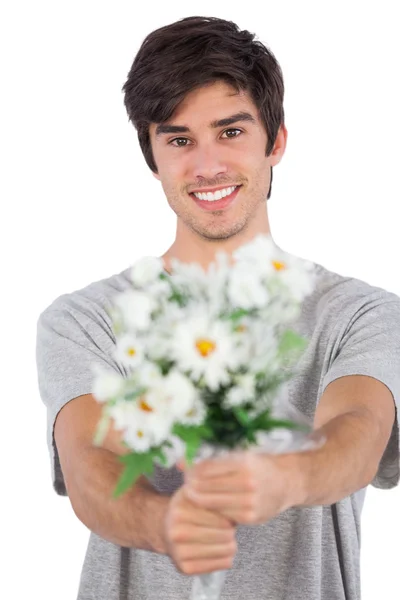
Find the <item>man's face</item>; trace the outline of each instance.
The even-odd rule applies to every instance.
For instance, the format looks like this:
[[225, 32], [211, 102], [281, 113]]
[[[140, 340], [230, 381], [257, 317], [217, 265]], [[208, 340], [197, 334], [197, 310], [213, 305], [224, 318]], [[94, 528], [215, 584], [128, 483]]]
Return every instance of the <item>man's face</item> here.
[[[266, 201], [270, 185], [270, 167], [278, 163], [285, 150], [287, 132], [283, 125], [280, 130], [271, 156], [266, 157], [267, 136], [256, 107], [247, 92], [236, 93], [235, 89], [224, 82], [218, 82], [190, 92], [180, 104], [170, 120], [162, 126], [188, 127], [189, 131], [163, 131], [158, 135], [158, 124], [150, 124], [150, 138], [158, 173], [154, 176], [160, 180], [170, 206], [178, 218], [178, 231], [185, 235], [194, 233], [209, 240], [227, 239], [250, 227], [256, 233], [258, 223], [265, 223]], [[211, 202], [197, 201], [192, 191], [211, 191], [232, 186], [240, 186], [233, 194], [231, 199], [227, 196], [222, 207]], [[251, 116], [244, 120], [237, 119], [234, 123], [212, 126], [212, 122], [228, 118], [239, 113], [246, 113]]]

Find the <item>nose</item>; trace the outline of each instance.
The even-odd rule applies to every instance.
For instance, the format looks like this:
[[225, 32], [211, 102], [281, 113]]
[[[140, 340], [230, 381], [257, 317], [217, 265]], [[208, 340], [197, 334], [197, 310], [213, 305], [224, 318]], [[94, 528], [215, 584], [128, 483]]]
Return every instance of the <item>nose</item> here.
[[194, 154], [193, 159], [193, 164], [192, 173], [195, 179], [203, 179], [212, 181], [218, 177], [218, 175], [228, 173], [228, 168], [226, 163], [223, 158], [221, 149], [213, 148], [210, 145], [197, 150]]

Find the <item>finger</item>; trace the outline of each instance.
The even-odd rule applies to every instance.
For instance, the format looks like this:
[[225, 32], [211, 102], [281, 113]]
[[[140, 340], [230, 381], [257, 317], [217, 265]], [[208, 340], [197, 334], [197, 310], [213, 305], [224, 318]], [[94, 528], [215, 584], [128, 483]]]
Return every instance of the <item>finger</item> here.
[[227, 557], [229, 558], [217, 559], [206, 559], [189, 561], [185, 561], [183, 568], [183, 572], [188, 575], [197, 575], [228, 569], [230, 569], [233, 563], [233, 557]]
[[220, 544], [193, 544], [193, 543], [181, 545], [179, 551], [179, 557], [181, 561], [200, 559], [208, 559], [223, 558], [232, 555], [236, 549], [236, 541]]
[[193, 466], [186, 471], [188, 478], [208, 478], [219, 477], [233, 473], [237, 473], [240, 468], [240, 461], [238, 457], [231, 456], [231, 457], [216, 458], [205, 460], [198, 464]]
[[187, 492], [188, 497], [197, 505], [210, 511], [219, 511], [222, 509], [229, 509], [229, 507], [237, 509], [249, 508], [249, 493], [232, 493], [228, 494], [220, 493], [213, 494], [201, 493], [189, 488]]
[[[190, 504], [187, 508], [187, 514], [184, 516], [188, 523], [204, 527], [230, 530], [232, 527], [232, 523], [221, 515], [198, 505], [188, 494], [188, 490], [185, 485], [184, 493], [187, 499]], [[193, 511], [192, 505], [194, 504], [197, 510]]]
[[235, 541], [235, 530], [232, 526], [230, 529], [220, 529], [208, 527], [192, 525], [186, 525], [182, 525], [175, 535], [176, 539], [177, 540], [183, 543], [204, 544], [228, 544]]
[[246, 477], [242, 474], [232, 474], [230, 475], [219, 478], [191, 479], [187, 482], [187, 486], [194, 491], [200, 493], [214, 494], [223, 493], [243, 493], [256, 491], [256, 484], [248, 476]]

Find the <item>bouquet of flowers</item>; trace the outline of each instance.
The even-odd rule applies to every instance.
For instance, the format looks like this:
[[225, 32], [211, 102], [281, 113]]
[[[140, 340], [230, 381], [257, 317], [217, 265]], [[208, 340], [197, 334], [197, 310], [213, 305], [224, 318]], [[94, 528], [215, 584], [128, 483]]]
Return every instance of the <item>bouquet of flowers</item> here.
[[[118, 457], [125, 467], [114, 491], [114, 497], [121, 495], [143, 474], [152, 474], [156, 462], [168, 468], [185, 459], [189, 465], [202, 458], [241, 449], [258, 448], [272, 453], [312, 447], [316, 441], [310, 440], [311, 426], [284, 401], [284, 384], [295, 374], [298, 361], [308, 342], [290, 328], [290, 323], [299, 316], [302, 300], [313, 291], [315, 279], [314, 264], [281, 251], [269, 235], [260, 235], [233, 253], [233, 262], [221, 251], [206, 272], [198, 265], [171, 260], [172, 274], [166, 273], [161, 258], [147, 257], [133, 265], [130, 272], [133, 288], [118, 295], [110, 313], [116, 338], [115, 357], [126, 367], [128, 377], [95, 368], [93, 395], [103, 406], [94, 442], [100, 446], [113, 419], [115, 429], [120, 430], [128, 453]], [[195, 576], [192, 599], [217, 598], [224, 577], [221, 573]]]

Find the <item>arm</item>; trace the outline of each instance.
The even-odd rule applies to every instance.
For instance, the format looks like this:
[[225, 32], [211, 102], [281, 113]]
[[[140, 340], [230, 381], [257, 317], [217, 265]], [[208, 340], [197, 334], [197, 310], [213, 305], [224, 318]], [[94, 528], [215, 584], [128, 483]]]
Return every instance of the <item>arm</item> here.
[[328, 385], [320, 401], [315, 415], [314, 426], [326, 435], [328, 442], [319, 450], [297, 455], [298, 467], [303, 479], [303, 498], [300, 505], [331, 504], [355, 492], [371, 483], [378, 470], [379, 464], [390, 437], [395, 417], [395, 406], [392, 394], [384, 384], [371, 377], [355, 375], [338, 378]]
[[245, 453], [234, 460], [230, 458], [208, 460], [185, 471], [188, 497], [202, 507], [219, 512], [237, 523], [253, 524], [266, 522], [291, 507], [302, 506], [332, 504], [369, 484], [375, 475], [392, 430], [395, 412], [394, 400], [388, 388], [379, 381], [371, 377], [355, 375], [339, 378], [328, 385], [319, 403], [313, 427], [326, 435], [326, 443], [319, 449], [305, 452], [277, 455]]
[[112, 492], [123, 468], [117, 459], [117, 454], [124, 454], [129, 451], [121, 444], [121, 434], [111, 428], [101, 448], [92, 445], [95, 428], [100, 416], [101, 408], [90, 393], [79, 397], [65, 405], [60, 412], [55, 425], [55, 435], [66, 486], [75, 514], [89, 529], [104, 539], [121, 546], [141, 548], [170, 556], [181, 573], [191, 575], [231, 568], [236, 551], [235, 526], [221, 515], [199, 508], [187, 499], [183, 485], [171, 497], [157, 493], [145, 478], [141, 477], [134, 486], [117, 499], [112, 499]]
[[[160, 553], [167, 553], [164, 535], [164, 521], [170, 498], [155, 491], [145, 477], [141, 477], [131, 489], [117, 499], [112, 498], [112, 492], [124, 467], [117, 459], [117, 455], [128, 452], [120, 443], [120, 434], [111, 428], [101, 448], [93, 446], [92, 441], [96, 425], [100, 417], [101, 407], [90, 393], [74, 399], [64, 406], [57, 418], [55, 426], [55, 437], [68, 493], [75, 514], [94, 533], [115, 544], [128, 547], [135, 547]], [[72, 430], [74, 435], [69, 435]]]
[[88, 448], [81, 458], [81, 463], [75, 477], [69, 482], [68, 492], [75, 513], [82, 522], [93, 532], [112, 543], [127, 547], [135, 547], [163, 554], [167, 553], [163, 532], [163, 525], [169, 502], [169, 496], [160, 494], [154, 490], [145, 477], [141, 477], [132, 488], [118, 499], [113, 499], [111, 495], [123, 468], [117, 460], [117, 456], [108, 450], [101, 448]]

